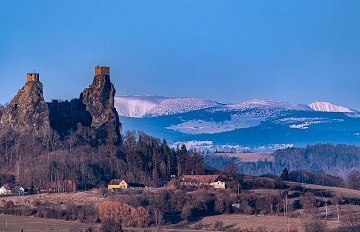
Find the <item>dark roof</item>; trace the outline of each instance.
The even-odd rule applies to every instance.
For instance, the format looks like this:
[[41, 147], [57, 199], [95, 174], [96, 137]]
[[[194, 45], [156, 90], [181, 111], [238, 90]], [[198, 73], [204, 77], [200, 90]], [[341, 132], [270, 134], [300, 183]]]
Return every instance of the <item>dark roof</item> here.
[[189, 182], [198, 183], [209, 184], [218, 180], [219, 176], [220, 175], [183, 175], [182, 181]]

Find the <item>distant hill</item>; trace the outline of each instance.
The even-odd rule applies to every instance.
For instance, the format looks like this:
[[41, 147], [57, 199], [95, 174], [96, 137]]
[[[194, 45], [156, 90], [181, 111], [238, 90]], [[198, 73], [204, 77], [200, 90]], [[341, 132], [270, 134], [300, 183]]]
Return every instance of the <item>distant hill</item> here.
[[173, 144], [194, 141], [195, 147], [188, 147], [203, 150], [220, 150], [229, 151], [233, 149], [240, 151], [248, 149], [261, 151], [284, 147], [301, 146], [317, 143], [325, 143], [360, 144], [360, 113], [345, 107], [323, 102], [307, 105], [270, 100], [258, 99], [235, 104], [229, 103], [222, 103], [211, 100], [199, 98], [169, 98], [157, 96], [142, 96], [123, 96], [115, 98], [115, 106], [118, 111], [125, 130], [139, 130], [157, 137], [169, 139]]
[[278, 150], [272, 153], [220, 153], [205, 155], [205, 160], [208, 165], [220, 169], [226, 168], [229, 162], [237, 164], [239, 173], [260, 176], [258, 175], [273, 174], [279, 175], [285, 167], [291, 171], [300, 170], [317, 173], [324, 173], [345, 178], [353, 170], [360, 170], [360, 146], [341, 145], [321, 144], [317, 144], [299, 148], [294, 147]]

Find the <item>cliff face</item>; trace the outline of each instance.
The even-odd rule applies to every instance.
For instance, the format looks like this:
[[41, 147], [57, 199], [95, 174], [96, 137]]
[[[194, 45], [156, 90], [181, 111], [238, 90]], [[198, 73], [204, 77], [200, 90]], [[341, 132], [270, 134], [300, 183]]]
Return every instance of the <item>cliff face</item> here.
[[90, 86], [83, 91], [80, 96], [80, 100], [86, 107], [86, 111], [90, 113], [91, 117], [91, 127], [95, 129], [96, 137], [104, 142], [109, 142], [116, 143], [120, 142], [120, 125], [118, 114], [115, 108], [114, 103], [115, 89], [113, 85], [110, 80], [110, 76], [105, 74], [99, 74], [94, 77], [93, 82]]
[[17, 94], [12, 100], [5, 110], [1, 118], [0, 124], [1, 134], [17, 133], [20, 134], [32, 134], [39, 138], [46, 136], [49, 132], [50, 128], [49, 111], [46, 103], [43, 97], [43, 84], [39, 81], [27, 81], [22, 89], [19, 90]]
[[43, 86], [39, 79], [39, 74], [28, 74], [28, 79], [24, 86], [12, 100], [0, 117], [0, 137], [3, 138], [7, 136], [14, 138], [23, 134], [37, 137], [39, 142], [46, 140], [42, 139], [56, 132], [60, 135], [60, 139], [66, 141], [68, 136], [72, 136], [71, 141], [78, 140], [79, 144], [86, 144], [96, 145], [108, 143], [119, 144], [120, 140], [120, 124], [118, 115], [114, 105], [115, 88], [110, 80], [109, 71], [109, 67], [96, 67], [93, 83], [80, 94], [80, 98], [69, 101], [53, 100], [47, 104], [43, 97]]

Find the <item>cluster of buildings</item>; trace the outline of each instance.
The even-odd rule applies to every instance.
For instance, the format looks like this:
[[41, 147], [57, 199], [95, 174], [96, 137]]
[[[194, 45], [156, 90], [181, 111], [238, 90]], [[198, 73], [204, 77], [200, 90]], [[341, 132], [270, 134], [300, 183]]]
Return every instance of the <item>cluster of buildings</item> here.
[[[200, 187], [209, 186], [213, 187], [217, 189], [226, 189], [227, 185], [228, 182], [226, 178], [219, 175], [184, 175], [180, 178], [180, 182], [182, 186], [191, 186]], [[141, 189], [148, 188], [142, 184], [132, 183], [126, 182], [125, 180], [115, 179], [108, 184], [108, 188], [109, 190], [128, 189]]]
[[[190, 186], [199, 187], [210, 186], [217, 189], [226, 189], [228, 183], [226, 178], [219, 175], [183, 175], [180, 179], [180, 184], [183, 186]], [[124, 180], [117, 179], [113, 179], [107, 186], [109, 190], [118, 190], [123, 189], [121, 190], [130, 189], [147, 189], [148, 187], [142, 184], [136, 183], [131, 183]], [[20, 186], [16, 186], [11, 189], [4, 184], [0, 189], [0, 195], [12, 194], [25, 195], [25, 189]], [[53, 191], [51, 187], [48, 192], [50, 193]]]
[[25, 191], [26, 190], [22, 187], [20, 186], [16, 186], [12, 189], [15, 191], [12, 191], [8, 186], [4, 185], [0, 188], [0, 195], [2, 195], [11, 194], [15, 192], [16, 193], [20, 195], [24, 195]]

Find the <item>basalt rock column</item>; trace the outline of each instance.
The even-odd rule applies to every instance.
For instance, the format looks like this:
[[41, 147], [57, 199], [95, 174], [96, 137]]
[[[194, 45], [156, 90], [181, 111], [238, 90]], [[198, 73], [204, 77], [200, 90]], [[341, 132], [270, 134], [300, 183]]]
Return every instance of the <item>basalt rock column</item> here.
[[15, 97], [13, 98], [3, 114], [0, 121], [0, 127], [1, 135], [24, 134], [31, 134], [39, 138], [46, 136], [50, 129], [49, 116], [49, 111], [46, 103], [43, 96], [43, 86], [39, 79], [39, 73], [27, 73], [27, 80], [23, 88], [19, 90]]
[[95, 69], [95, 75], [92, 84], [81, 93], [80, 97], [80, 101], [86, 106], [86, 111], [90, 112], [91, 118], [91, 127], [95, 130], [97, 139], [103, 142], [111, 142], [117, 145], [120, 141], [120, 129], [121, 125], [119, 119], [119, 117], [114, 105], [115, 88], [114, 87], [110, 80], [110, 68], [97, 66]]

